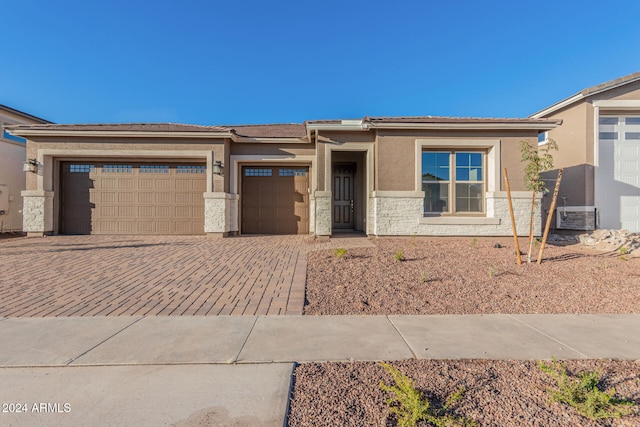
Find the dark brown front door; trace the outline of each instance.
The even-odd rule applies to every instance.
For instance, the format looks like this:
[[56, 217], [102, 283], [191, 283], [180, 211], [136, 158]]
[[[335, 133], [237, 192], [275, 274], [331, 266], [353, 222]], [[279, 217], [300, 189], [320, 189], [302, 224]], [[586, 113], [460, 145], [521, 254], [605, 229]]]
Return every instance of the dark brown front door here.
[[333, 165], [333, 185], [332, 187], [333, 201], [332, 229], [354, 229], [355, 193], [355, 182], [354, 184], [355, 169], [355, 165]]

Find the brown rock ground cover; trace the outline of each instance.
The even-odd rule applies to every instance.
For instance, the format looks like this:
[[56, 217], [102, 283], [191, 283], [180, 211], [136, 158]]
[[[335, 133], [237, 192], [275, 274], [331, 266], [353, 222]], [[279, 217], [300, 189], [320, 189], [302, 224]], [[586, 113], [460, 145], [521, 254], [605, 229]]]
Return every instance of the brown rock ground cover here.
[[[349, 249], [341, 259], [331, 251], [321, 251], [308, 254], [306, 314], [469, 314], [504, 313], [640, 313], [640, 259], [625, 257], [614, 251], [602, 253], [579, 246], [546, 246], [542, 265], [517, 265], [513, 240], [501, 238], [436, 238], [385, 238], [375, 240], [376, 248]], [[640, 426], [640, 416], [636, 414], [619, 419], [594, 421], [583, 417], [567, 406], [551, 402], [546, 391], [554, 382], [538, 369], [534, 361], [446, 360], [405, 360], [392, 364], [416, 381], [417, 388], [437, 406], [462, 384], [468, 392], [452, 409], [454, 414], [474, 419], [481, 426]], [[389, 395], [379, 388], [380, 379], [390, 384], [391, 379], [379, 364], [369, 362], [309, 363], [296, 367], [289, 419], [289, 426], [392, 426], [396, 423], [385, 402]], [[640, 361], [581, 360], [565, 362], [571, 372], [603, 369], [603, 387], [615, 387], [618, 395], [640, 403]], [[401, 249], [406, 261], [396, 261], [393, 256]], [[522, 240], [520, 250], [526, 250]]]

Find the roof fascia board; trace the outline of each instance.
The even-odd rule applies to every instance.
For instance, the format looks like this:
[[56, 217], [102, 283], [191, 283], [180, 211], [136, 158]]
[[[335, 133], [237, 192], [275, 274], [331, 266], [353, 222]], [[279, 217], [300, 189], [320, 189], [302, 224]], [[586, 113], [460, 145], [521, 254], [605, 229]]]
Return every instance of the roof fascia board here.
[[635, 109], [640, 108], [640, 100], [597, 100], [593, 102], [593, 106], [606, 109]]
[[574, 95], [561, 101], [534, 114], [529, 117], [532, 118], [542, 118], [545, 116], [583, 99], [584, 99], [584, 95], [582, 93], [578, 93]]
[[234, 142], [243, 143], [274, 143], [297, 144], [307, 144], [311, 141], [301, 137], [296, 138], [278, 137], [267, 138], [251, 137], [247, 137], [234, 135], [233, 140]]
[[129, 137], [170, 138], [174, 137], [183, 138], [198, 138], [202, 139], [213, 138], [233, 138], [234, 136], [229, 132], [150, 132], [146, 131], [142, 132], [132, 131], [91, 131], [57, 130], [23, 129], [12, 129], [8, 128], [7, 130], [10, 134], [23, 137], [36, 136], [67, 136], [74, 137], [78, 136], [87, 137]]
[[443, 130], [450, 129], [476, 129], [480, 130], [487, 129], [512, 129], [535, 130], [551, 130], [559, 125], [555, 122], [549, 123], [378, 123], [369, 125], [373, 128], [388, 129], [406, 129], [410, 130], [431, 129]]
[[310, 123], [306, 125], [309, 130], [328, 131], [365, 131], [369, 129], [365, 124], [361, 123], [357, 124], [314, 124]]
[[529, 117], [534, 118], [541, 118], [545, 116], [563, 108], [571, 104], [591, 96], [615, 89], [619, 87], [639, 81], [640, 77], [620, 82], [616, 84], [612, 84], [611, 86], [607, 86], [597, 90], [594, 90], [586, 94], [582, 91], [553, 105], [534, 114]]

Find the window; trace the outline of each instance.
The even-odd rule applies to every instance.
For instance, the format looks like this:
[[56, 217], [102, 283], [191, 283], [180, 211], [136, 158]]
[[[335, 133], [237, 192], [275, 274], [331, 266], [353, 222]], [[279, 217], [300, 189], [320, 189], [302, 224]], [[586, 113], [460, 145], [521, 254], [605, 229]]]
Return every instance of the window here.
[[282, 177], [302, 176], [306, 176], [307, 174], [307, 170], [305, 169], [286, 169], [280, 168], [279, 171], [279, 176]]
[[177, 165], [176, 173], [206, 173], [206, 165]]
[[484, 213], [485, 180], [484, 175], [484, 153], [467, 151], [423, 151], [422, 156], [422, 189], [425, 193], [424, 208], [425, 214], [459, 213]]
[[270, 168], [245, 168], [244, 171], [244, 176], [250, 177], [253, 176], [272, 176], [272, 169]]
[[140, 172], [143, 173], [169, 173], [169, 166], [167, 165], [140, 165]]
[[69, 167], [69, 172], [72, 173], [90, 173], [94, 172], [95, 168], [95, 166], [94, 165], [82, 164], [70, 164]]
[[547, 143], [548, 143], [548, 132], [544, 132], [539, 134], [538, 135], [538, 145], [543, 145]]
[[6, 129], [3, 129], [3, 138], [11, 141], [23, 143], [26, 143], [26, 139], [21, 137], [15, 136], [8, 133]]
[[105, 173], [132, 173], [132, 165], [103, 165], [102, 168], [102, 172]]

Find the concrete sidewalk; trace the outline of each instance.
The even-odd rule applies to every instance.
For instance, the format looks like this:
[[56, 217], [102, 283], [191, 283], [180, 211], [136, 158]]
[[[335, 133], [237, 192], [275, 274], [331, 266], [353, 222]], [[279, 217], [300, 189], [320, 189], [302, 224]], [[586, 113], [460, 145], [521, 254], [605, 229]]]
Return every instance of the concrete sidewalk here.
[[[595, 358], [640, 359], [640, 315], [480, 315], [458, 316], [306, 316], [154, 317], [0, 318], [0, 402], [26, 405], [26, 413], [0, 412], [0, 425], [251, 425], [282, 426], [286, 412], [293, 362], [366, 360], [371, 361], [417, 358], [438, 359], [478, 358], [485, 359], [568, 359]], [[35, 411], [42, 402], [49, 411]]]

